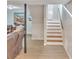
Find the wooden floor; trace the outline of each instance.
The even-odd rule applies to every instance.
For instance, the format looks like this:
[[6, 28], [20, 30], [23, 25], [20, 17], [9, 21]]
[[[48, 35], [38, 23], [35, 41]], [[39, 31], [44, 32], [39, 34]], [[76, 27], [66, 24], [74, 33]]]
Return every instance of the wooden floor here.
[[27, 45], [27, 53], [25, 55], [22, 48], [22, 51], [20, 53], [15, 59], [69, 59], [66, 53], [65, 52], [64, 48], [62, 47], [64, 46], [43, 46], [43, 41], [41, 40], [28, 40]]

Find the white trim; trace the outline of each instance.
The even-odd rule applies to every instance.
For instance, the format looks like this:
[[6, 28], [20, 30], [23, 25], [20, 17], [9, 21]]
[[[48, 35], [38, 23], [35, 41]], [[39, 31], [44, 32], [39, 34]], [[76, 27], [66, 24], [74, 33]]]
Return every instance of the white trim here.
[[45, 5], [44, 8], [44, 45], [45, 47], [47, 41], [46, 38], [46, 33], [47, 35], [46, 31], [47, 33], [46, 27], [47, 21], [47, 17], [48, 5]]
[[72, 58], [66, 48], [64, 47], [65, 50], [69, 58], [69, 59], [73, 59]]
[[68, 13], [72, 18], [72, 15], [64, 5], [63, 6], [64, 8]]
[[46, 45], [63, 45], [63, 43], [61, 42], [47, 42]]

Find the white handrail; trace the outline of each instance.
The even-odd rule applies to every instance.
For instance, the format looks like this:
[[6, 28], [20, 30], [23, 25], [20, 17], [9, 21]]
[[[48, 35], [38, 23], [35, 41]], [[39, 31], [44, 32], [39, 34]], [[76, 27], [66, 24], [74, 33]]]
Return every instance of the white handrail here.
[[63, 26], [62, 20], [60, 14], [60, 9], [58, 7], [58, 15], [60, 19], [59, 18], [61, 25], [62, 29], [64, 29]]

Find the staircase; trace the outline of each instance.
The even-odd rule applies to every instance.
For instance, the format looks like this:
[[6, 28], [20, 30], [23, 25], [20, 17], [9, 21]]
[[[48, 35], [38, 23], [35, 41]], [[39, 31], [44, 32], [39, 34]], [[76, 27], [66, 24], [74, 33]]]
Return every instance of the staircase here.
[[46, 25], [45, 36], [44, 45], [63, 45], [63, 35], [61, 23], [59, 20], [55, 20], [49, 21], [50, 20], [46, 21]]

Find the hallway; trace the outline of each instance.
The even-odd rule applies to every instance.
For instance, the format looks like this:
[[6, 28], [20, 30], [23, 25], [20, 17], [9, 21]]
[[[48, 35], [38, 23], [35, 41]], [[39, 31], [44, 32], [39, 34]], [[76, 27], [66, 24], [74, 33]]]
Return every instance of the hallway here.
[[64, 46], [57, 46], [59, 45], [55, 46], [51, 45], [52, 46], [43, 46], [43, 41], [41, 40], [28, 40], [27, 45], [27, 54], [24, 54], [23, 49], [22, 50], [20, 53], [15, 59], [68, 59], [67, 53], [66, 55], [64, 48], [62, 47]]

